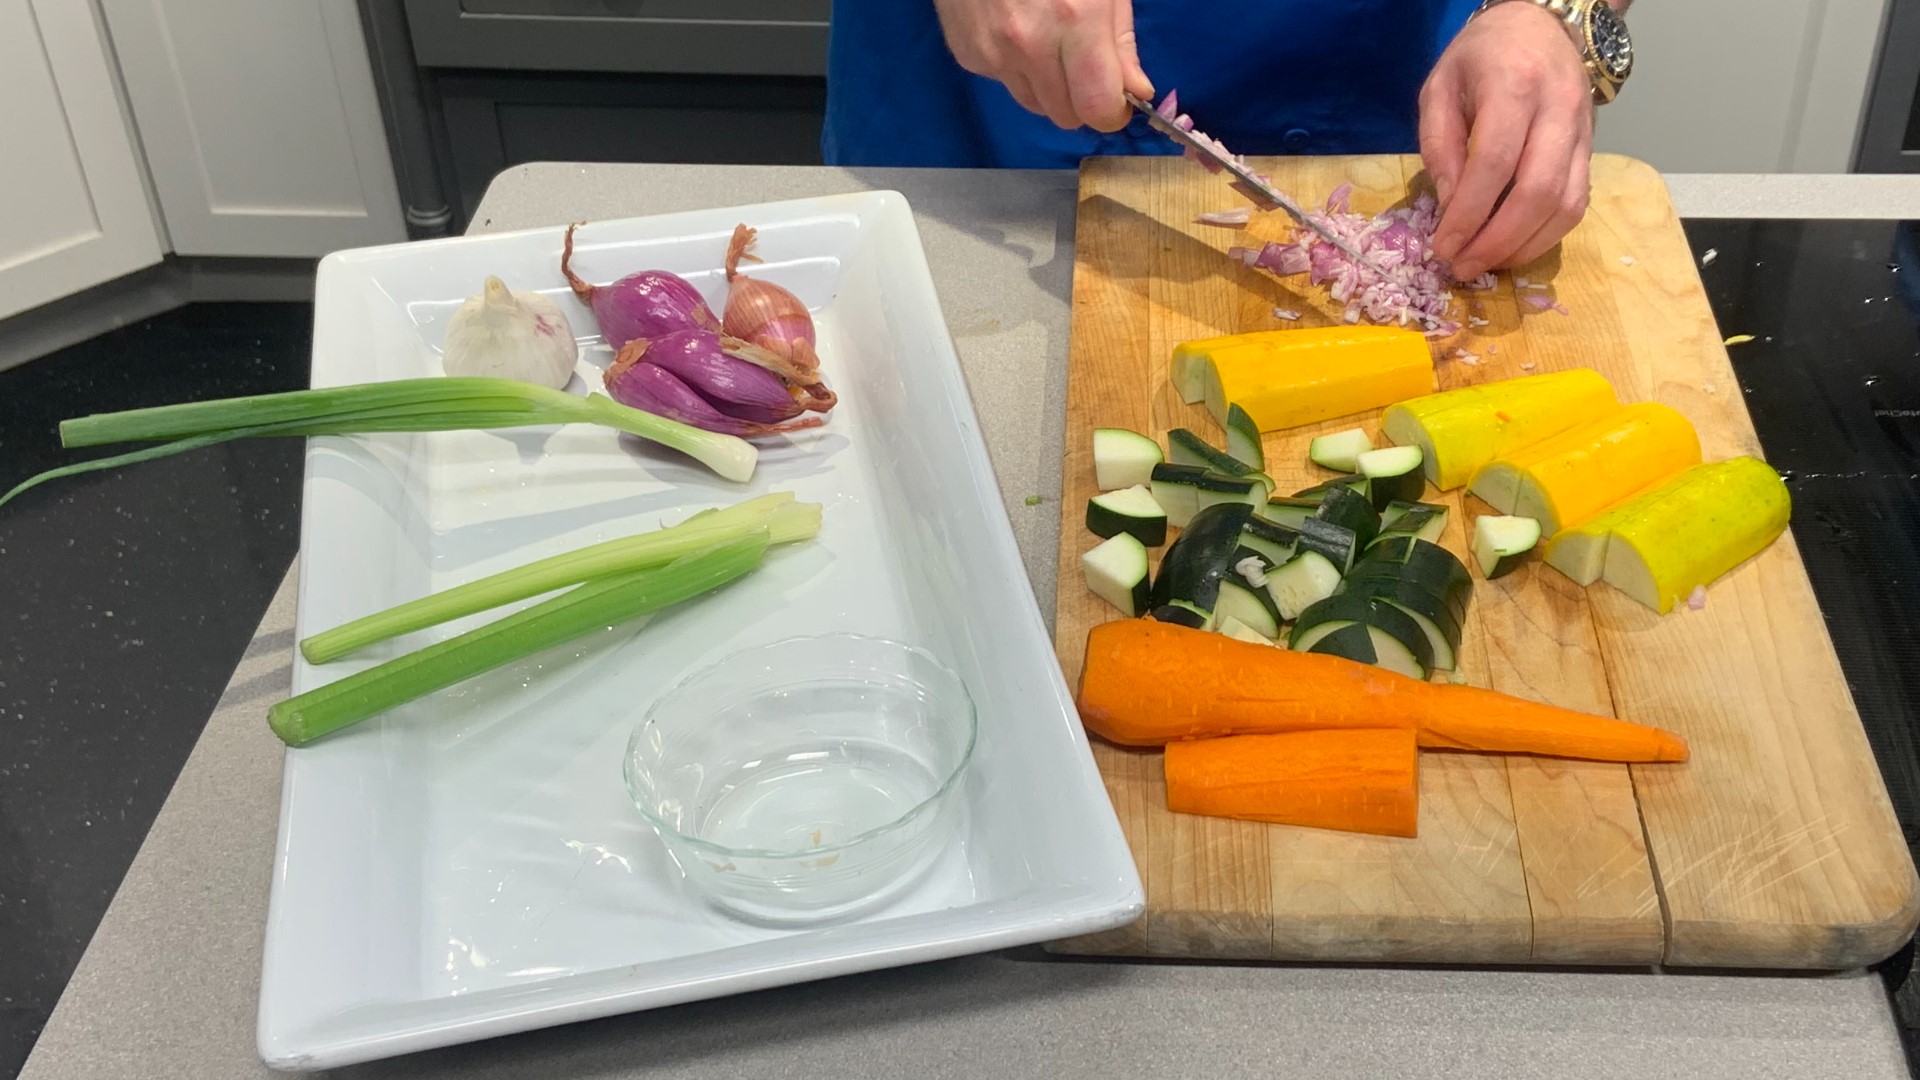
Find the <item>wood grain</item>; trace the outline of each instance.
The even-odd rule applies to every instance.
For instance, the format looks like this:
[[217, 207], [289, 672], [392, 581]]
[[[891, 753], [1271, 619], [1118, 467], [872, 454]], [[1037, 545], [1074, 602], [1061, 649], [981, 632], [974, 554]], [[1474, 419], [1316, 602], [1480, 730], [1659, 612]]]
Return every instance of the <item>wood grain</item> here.
[[[1712, 589], [1707, 610], [1658, 617], [1605, 586], [1582, 589], [1538, 563], [1476, 589], [1457, 674], [1468, 682], [1572, 708], [1670, 727], [1690, 737], [1695, 758], [1684, 766], [1626, 766], [1444, 753], [1423, 754], [1420, 836], [1410, 841], [1168, 814], [1159, 755], [1096, 744], [1094, 751], [1146, 885], [1147, 913], [1129, 928], [1052, 945], [1059, 952], [1248, 959], [1747, 966], [1835, 969], [1875, 961], [1899, 946], [1920, 919], [1920, 887], [1790, 535]], [[1218, 438], [1204, 410], [1180, 402], [1166, 380], [1167, 355], [1177, 342], [1215, 334], [1337, 321], [1320, 289], [1243, 269], [1224, 257], [1225, 247], [1287, 236], [1286, 224], [1263, 214], [1245, 231], [1198, 225], [1193, 218], [1236, 201], [1219, 181], [1177, 159], [1090, 159], [1082, 169], [1067, 416], [1056, 644], [1067, 678], [1077, 681], [1087, 629], [1116, 614], [1079, 587], [1085, 500], [1094, 493], [1089, 430], [1114, 425], [1160, 434], [1181, 425]], [[1595, 160], [1593, 210], [1560, 248], [1486, 292], [1457, 293], [1463, 312], [1488, 321], [1436, 347], [1443, 388], [1585, 365], [1603, 372], [1626, 400], [1663, 400], [1693, 420], [1710, 459], [1759, 448], [1684, 240], [1659, 177], [1641, 163], [1603, 155]], [[1424, 184], [1414, 157], [1271, 159], [1260, 167], [1307, 200], [1351, 182], [1355, 209], [1375, 213]], [[1325, 478], [1304, 456], [1313, 435], [1362, 425], [1378, 438], [1377, 413], [1267, 435], [1268, 470], [1287, 491]], [[1443, 543], [1461, 555], [1479, 501], [1428, 491], [1453, 511]], [[1553, 296], [1572, 314], [1534, 310], [1525, 293]], [[1275, 319], [1276, 306], [1302, 312], [1298, 324]], [[1516, 276], [1547, 287], [1516, 290]]]

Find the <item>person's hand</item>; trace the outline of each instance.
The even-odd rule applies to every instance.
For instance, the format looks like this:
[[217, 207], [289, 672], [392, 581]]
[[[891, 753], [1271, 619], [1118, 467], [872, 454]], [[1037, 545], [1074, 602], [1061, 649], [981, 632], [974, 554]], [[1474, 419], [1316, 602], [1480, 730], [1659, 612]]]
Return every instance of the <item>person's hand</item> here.
[[1524, 0], [1511, 0], [1473, 19], [1440, 58], [1420, 94], [1419, 150], [1436, 187], [1443, 214], [1434, 237], [1434, 253], [1451, 261], [1456, 278], [1468, 280], [1492, 268], [1522, 265], [1544, 254], [1578, 223], [1587, 209], [1594, 108], [1587, 73], [1573, 40], [1551, 12]]
[[1130, 109], [1122, 95], [1123, 89], [1151, 101], [1154, 89], [1141, 68], [1136, 54], [1131, 0], [933, 0], [948, 45], [963, 69], [1002, 82], [1020, 105], [1068, 130], [1086, 126], [1109, 132], [1120, 130], [1129, 121]]

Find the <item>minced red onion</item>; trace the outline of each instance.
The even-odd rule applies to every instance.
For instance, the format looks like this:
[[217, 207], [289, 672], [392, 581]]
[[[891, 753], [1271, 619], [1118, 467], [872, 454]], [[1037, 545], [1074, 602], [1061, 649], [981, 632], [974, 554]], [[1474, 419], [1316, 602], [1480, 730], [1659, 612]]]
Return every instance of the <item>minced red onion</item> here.
[[1276, 318], [1288, 321], [1297, 321], [1302, 317], [1300, 312], [1295, 310], [1283, 308], [1275, 308], [1273, 313]]

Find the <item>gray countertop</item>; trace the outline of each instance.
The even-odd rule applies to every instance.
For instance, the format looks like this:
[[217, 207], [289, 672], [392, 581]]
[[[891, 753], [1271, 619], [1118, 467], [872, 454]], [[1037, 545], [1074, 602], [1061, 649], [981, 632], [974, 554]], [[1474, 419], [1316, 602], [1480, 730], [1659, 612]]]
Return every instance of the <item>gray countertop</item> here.
[[[951, 961], [583, 1024], [342, 1070], [347, 1076], [472, 1077], [1012, 1076], [1093, 1077], [1345, 1076], [1871, 1078], [1908, 1075], [1879, 979], [1858, 972], [1824, 977], [1255, 966], [1069, 961], [1026, 951]], [[270, 609], [26, 1066], [25, 1080], [270, 1076], [254, 1055], [254, 1012], [283, 753], [259, 718], [288, 685], [293, 616], [291, 574]], [[495, 231], [873, 188], [901, 190], [912, 203], [1027, 568], [1050, 615], [1058, 505], [1026, 506], [1028, 495], [1058, 496], [1075, 182], [1072, 174], [551, 164], [514, 168], [497, 179], [477, 213], [474, 231]], [[1920, 177], [1682, 177], [1668, 178], [1683, 216], [1920, 217]]]

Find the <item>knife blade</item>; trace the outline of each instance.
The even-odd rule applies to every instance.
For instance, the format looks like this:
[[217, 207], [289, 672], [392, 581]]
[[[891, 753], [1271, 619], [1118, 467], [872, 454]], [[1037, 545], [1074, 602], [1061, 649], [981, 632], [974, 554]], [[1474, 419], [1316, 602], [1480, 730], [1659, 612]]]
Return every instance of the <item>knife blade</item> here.
[[1366, 269], [1388, 281], [1395, 279], [1351, 245], [1311, 218], [1291, 199], [1257, 175], [1241, 160], [1224, 152], [1217, 142], [1199, 139], [1161, 115], [1149, 103], [1128, 93], [1125, 98], [1131, 106], [1146, 116], [1151, 126], [1180, 145], [1216, 163], [1234, 178], [1232, 186], [1263, 209], [1284, 211], [1299, 225], [1306, 228]]

